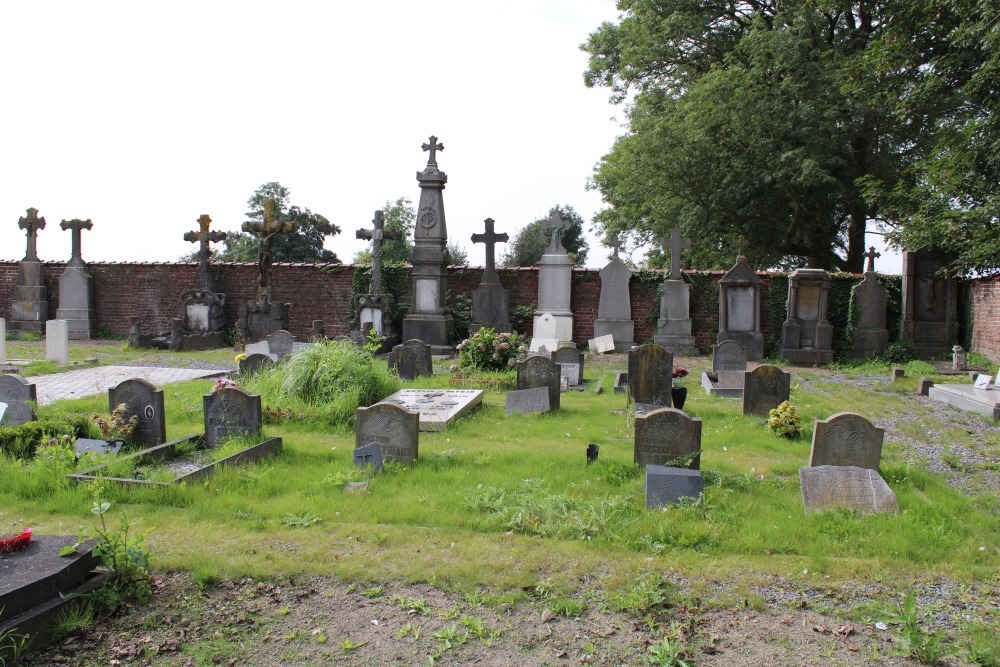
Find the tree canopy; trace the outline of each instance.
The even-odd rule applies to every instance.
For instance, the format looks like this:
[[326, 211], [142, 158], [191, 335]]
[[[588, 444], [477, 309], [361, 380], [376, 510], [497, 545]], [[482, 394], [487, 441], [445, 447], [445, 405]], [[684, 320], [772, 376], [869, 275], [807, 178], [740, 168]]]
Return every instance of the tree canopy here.
[[576, 266], [585, 266], [589, 245], [584, 235], [582, 217], [570, 206], [557, 205], [552, 207], [546, 215], [537, 219], [515, 233], [505, 251], [497, 261], [500, 266], [517, 267], [536, 266], [550, 243], [551, 233], [548, 228], [549, 219], [554, 212], [558, 212], [563, 220], [571, 222], [570, 226], [561, 233], [561, 243]]
[[[401, 231], [401, 239], [389, 239], [384, 241], [382, 251], [382, 261], [397, 264], [406, 264], [413, 249], [412, 239], [416, 214], [412, 200], [402, 195], [395, 200], [387, 200], [383, 208], [384, 222], [384, 229], [388, 231]], [[453, 239], [448, 239], [447, 248], [451, 256], [451, 265], [463, 265], [467, 263], [467, 251]], [[371, 264], [371, 247], [355, 253], [353, 261], [358, 264]]]

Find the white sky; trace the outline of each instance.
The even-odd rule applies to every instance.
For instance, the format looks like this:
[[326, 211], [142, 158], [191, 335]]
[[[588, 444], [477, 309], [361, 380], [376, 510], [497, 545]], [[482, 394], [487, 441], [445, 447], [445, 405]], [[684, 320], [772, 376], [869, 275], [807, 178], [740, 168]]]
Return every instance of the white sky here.
[[[445, 146], [437, 161], [450, 178], [444, 196], [449, 237], [467, 247], [471, 265], [484, 263], [483, 246], [468, 241], [488, 216], [496, 219], [496, 231], [511, 234], [558, 204], [573, 206], [588, 223], [602, 205], [599, 193], [585, 191], [586, 180], [622, 129], [623, 109], [607, 104], [607, 89], [586, 89], [581, 78], [588, 58], [578, 47], [601, 22], [618, 18], [613, 0], [438, 0], [432, 4], [401, 0], [367, 1], [201, 2], [8, 2], [0, 5], [0, 89], [7, 91], [0, 136], [0, 259], [20, 260], [26, 243], [16, 221], [33, 205], [48, 222], [38, 238], [38, 256], [44, 260], [68, 260], [71, 234], [58, 228], [61, 219], [92, 218], [94, 229], [83, 232], [83, 258], [88, 261], [172, 261], [195, 248], [181, 238], [204, 212], [213, 218], [213, 230], [238, 230], [254, 189], [275, 179], [291, 190], [291, 202], [326, 216], [343, 230], [325, 244], [347, 263], [366, 243], [353, 238], [355, 229], [369, 227], [374, 211], [398, 196], [420, 199], [415, 175], [427, 162], [420, 146], [434, 133]], [[602, 267], [609, 253], [591, 232], [589, 266]], [[899, 273], [899, 260], [883, 254], [878, 270]]]

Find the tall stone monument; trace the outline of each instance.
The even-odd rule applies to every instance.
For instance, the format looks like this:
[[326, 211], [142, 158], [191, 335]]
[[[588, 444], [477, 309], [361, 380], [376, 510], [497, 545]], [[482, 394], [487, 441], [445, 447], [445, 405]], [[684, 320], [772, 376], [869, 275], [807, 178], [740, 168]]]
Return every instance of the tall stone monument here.
[[227, 232], [210, 231], [211, 218], [206, 213], [198, 217], [199, 230], [186, 232], [183, 237], [186, 242], [199, 243], [199, 284], [197, 288], [184, 290], [180, 294], [180, 305], [181, 335], [178, 341], [171, 335], [170, 349], [203, 349], [220, 346], [224, 343], [225, 322], [224, 311], [226, 300], [225, 294], [214, 291], [209, 265], [211, 255], [210, 244], [227, 240]]
[[481, 283], [473, 294], [472, 322], [470, 329], [473, 333], [484, 327], [492, 328], [497, 332], [512, 332], [509, 308], [509, 294], [500, 283], [495, 268], [495, 243], [500, 242], [507, 242], [509, 238], [507, 233], [496, 234], [494, 230], [495, 221], [488, 217], [484, 222], [486, 231], [482, 234], [473, 234], [471, 238], [472, 242], [485, 244], [486, 256], [486, 266]]
[[915, 251], [903, 251], [902, 318], [900, 339], [911, 346], [915, 354], [922, 357], [938, 356], [949, 352], [956, 341], [957, 315], [957, 283], [953, 273], [945, 271], [948, 259], [945, 255], [932, 249], [925, 248]]
[[430, 345], [434, 353], [443, 354], [453, 351], [453, 346], [449, 346], [454, 324], [453, 318], [446, 306], [447, 283], [447, 269], [450, 257], [447, 247], [447, 232], [443, 198], [443, 191], [447, 182], [447, 175], [438, 168], [435, 152], [444, 150], [444, 145], [437, 142], [437, 137], [433, 136], [421, 148], [430, 154], [425, 169], [417, 174], [418, 185], [421, 189], [414, 235], [414, 249], [411, 254], [413, 304], [403, 322], [402, 333], [404, 340], [419, 339]]
[[746, 350], [746, 360], [757, 360], [763, 358], [763, 335], [761, 329], [761, 292], [764, 281], [748, 266], [744, 253], [744, 240], [741, 236], [738, 256], [735, 264], [719, 281], [720, 292], [719, 301], [719, 332], [717, 336], [717, 344], [731, 339], [741, 344]]
[[[558, 210], [553, 210], [547, 222], [547, 228], [551, 234], [551, 241], [545, 252], [539, 261], [538, 284], [538, 306], [533, 319], [533, 329], [538, 328], [544, 315], [550, 314], [554, 322], [553, 339], [557, 341], [557, 345], [575, 346], [572, 340], [573, 330], [573, 314], [570, 308], [572, 283], [572, 274], [573, 262], [561, 242], [560, 233], [571, 225], [571, 221], [563, 220]], [[531, 349], [536, 349], [534, 344]]]
[[657, 331], [653, 341], [672, 353], [690, 355], [697, 354], [690, 316], [690, 288], [683, 280], [681, 274], [681, 251], [691, 246], [690, 240], [682, 237], [680, 228], [673, 228], [670, 239], [661, 241], [661, 246], [664, 251], [669, 249], [671, 254], [671, 270], [669, 279], [663, 281], [660, 305], [660, 316], [657, 322]]
[[43, 269], [36, 252], [36, 234], [45, 227], [46, 222], [44, 217], [39, 217], [37, 209], [29, 208], [26, 216], [19, 219], [19, 227], [26, 231], [27, 243], [26, 253], [20, 264], [17, 282], [14, 290], [11, 319], [9, 327], [14, 334], [27, 333], [43, 334], [48, 314], [48, 303], [43, 277]]
[[876, 356], [882, 352], [888, 342], [888, 332], [886, 328], [887, 302], [887, 291], [878, 281], [878, 275], [875, 271], [874, 259], [881, 256], [871, 246], [865, 255], [868, 259], [867, 267], [862, 281], [854, 287], [852, 296], [854, 304], [854, 309], [857, 314], [856, 330], [853, 343], [854, 349], [850, 356], [868, 358]]
[[807, 267], [794, 270], [788, 277], [787, 313], [782, 332], [781, 358], [794, 363], [824, 364], [832, 362], [834, 357], [832, 346], [832, 328], [827, 318], [827, 309], [831, 279], [825, 270]]
[[56, 315], [56, 319], [66, 321], [68, 339], [73, 340], [89, 339], [95, 331], [95, 315], [91, 277], [82, 258], [81, 249], [81, 241], [82, 229], [90, 230], [93, 226], [92, 220], [74, 219], [68, 221], [64, 219], [59, 226], [65, 231], [70, 230], [72, 234], [71, 256], [60, 278], [59, 285], [59, 305]]
[[258, 286], [256, 302], [245, 302], [241, 306], [238, 326], [246, 342], [260, 342], [276, 330], [288, 330], [288, 315], [291, 303], [272, 303], [272, 246], [275, 235], [293, 232], [295, 223], [278, 221], [275, 217], [277, 205], [273, 199], [264, 199], [262, 220], [244, 222], [241, 228], [259, 239], [258, 266]]
[[626, 352], [634, 345], [634, 323], [631, 318], [631, 305], [629, 283], [633, 271], [619, 258], [620, 239], [614, 238], [610, 244], [613, 249], [613, 255], [608, 264], [600, 271], [601, 287], [597, 318], [594, 322], [594, 337], [599, 338], [610, 334], [614, 341], [616, 352]]
[[373, 230], [362, 229], [356, 230], [356, 238], [371, 240], [372, 244], [371, 253], [372, 260], [371, 277], [368, 292], [364, 294], [354, 295], [355, 319], [350, 335], [351, 339], [358, 344], [366, 344], [369, 330], [374, 330], [377, 335], [383, 338], [382, 350], [390, 349], [399, 342], [399, 335], [389, 314], [390, 296], [381, 292], [381, 256], [383, 243], [387, 240], [401, 239], [402, 234], [399, 230], [384, 230], [384, 212], [378, 209], [373, 216]]

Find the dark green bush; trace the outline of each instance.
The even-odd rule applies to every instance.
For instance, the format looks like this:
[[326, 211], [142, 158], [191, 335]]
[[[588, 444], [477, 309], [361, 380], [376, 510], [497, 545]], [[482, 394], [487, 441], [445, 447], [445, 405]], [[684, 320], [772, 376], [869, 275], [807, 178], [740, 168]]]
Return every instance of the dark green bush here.
[[91, 430], [91, 421], [86, 415], [76, 415], [64, 420], [41, 420], [29, 422], [20, 426], [0, 426], [0, 452], [14, 458], [30, 459], [34, 457], [36, 449], [45, 439], [68, 434], [75, 438], [84, 437], [89, 437]]

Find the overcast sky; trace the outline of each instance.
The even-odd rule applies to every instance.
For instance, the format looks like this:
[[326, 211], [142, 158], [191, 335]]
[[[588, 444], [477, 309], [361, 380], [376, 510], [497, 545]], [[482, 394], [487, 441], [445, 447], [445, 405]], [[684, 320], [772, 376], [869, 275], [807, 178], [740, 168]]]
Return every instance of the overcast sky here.
[[[583, 86], [586, 55], [578, 47], [601, 22], [619, 16], [613, 0], [439, 0], [433, 3], [389, 0], [362, 2], [8, 2], [0, 5], [4, 34], [0, 42], [0, 84], [6, 96], [0, 138], [0, 259], [19, 260], [26, 244], [17, 220], [33, 205], [48, 222], [38, 238], [39, 258], [64, 261], [70, 254], [70, 233], [59, 229], [61, 219], [91, 218], [94, 228], [83, 233], [83, 258], [88, 261], [172, 261], [195, 248], [181, 238], [207, 212], [216, 230], [237, 230], [245, 219], [246, 201], [260, 184], [276, 180], [291, 190], [291, 202], [325, 216], [344, 230], [325, 244], [347, 263], [365, 245], [353, 233], [370, 225], [374, 211], [398, 196], [420, 199], [415, 175], [427, 162], [420, 146], [434, 133], [445, 146], [437, 161], [449, 178], [444, 197], [449, 237], [467, 247], [471, 265], [484, 263], [483, 246], [469, 243], [488, 216], [496, 219], [496, 231], [513, 234], [557, 204], [573, 206], [588, 223], [602, 205], [599, 193], [585, 190], [594, 166], [622, 132], [623, 108], [607, 104], [608, 91]], [[609, 253], [591, 232], [589, 266], [602, 267]], [[899, 272], [898, 258], [878, 264], [881, 271]]]

